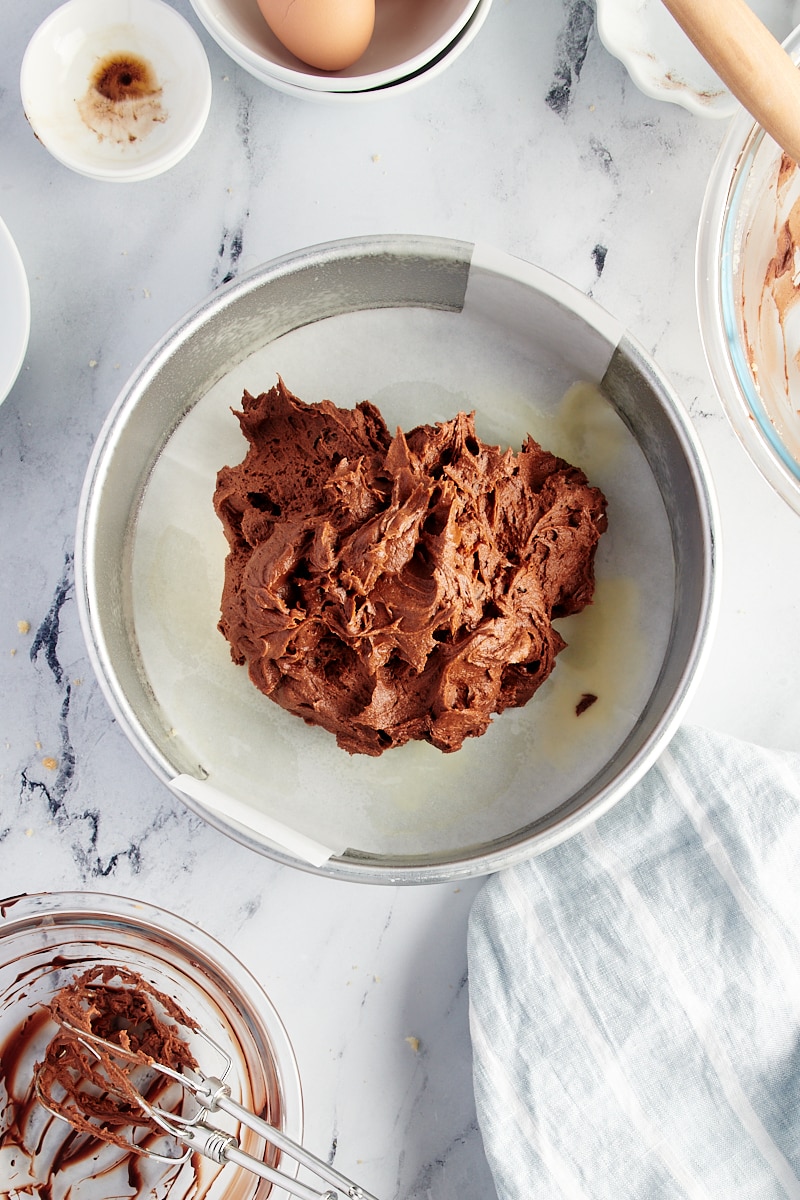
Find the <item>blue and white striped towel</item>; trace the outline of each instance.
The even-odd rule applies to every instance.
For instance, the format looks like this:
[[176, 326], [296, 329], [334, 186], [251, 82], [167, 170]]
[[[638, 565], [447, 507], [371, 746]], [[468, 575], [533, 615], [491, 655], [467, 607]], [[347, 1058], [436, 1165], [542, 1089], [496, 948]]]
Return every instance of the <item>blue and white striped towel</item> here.
[[500, 1200], [679, 1200], [776, 1200], [800, 1196], [800, 754], [769, 751], [696, 728], [684, 728], [633, 792], [582, 834], [532, 860], [491, 877], [475, 898], [469, 929], [469, 983], [476, 1103], [481, 1131]]

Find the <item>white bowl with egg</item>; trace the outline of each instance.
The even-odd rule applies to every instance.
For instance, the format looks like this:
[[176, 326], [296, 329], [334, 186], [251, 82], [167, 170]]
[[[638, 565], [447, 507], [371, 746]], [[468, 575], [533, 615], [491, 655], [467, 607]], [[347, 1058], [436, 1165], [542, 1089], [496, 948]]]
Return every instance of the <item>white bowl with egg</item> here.
[[39, 25], [24, 54], [20, 75], [20, 91], [25, 114], [38, 139], [57, 160], [77, 173], [103, 181], [130, 182], [151, 178], [175, 166], [194, 147], [204, 128], [212, 102], [210, 67], [199, 37], [184, 17], [162, 0], [69, 0]]
[[[488, 15], [492, 0], [478, 0], [478, 4], [469, 21], [456, 39], [434, 59], [419, 70], [408, 76], [391, 84], [363, 90], [347, 91], [331, 91], [305, 87], [276, 77], [269, 80], [269, 86], [282, 93], [307, 101], [339, 106], [379, 102], [389, 96], [394, 97], [411, 91], [442, 74], [467, 48], [474, 40]], [[244, 61], [239, 64], [260, 78], [258, 70]], [[234, 48], [229, 51], [232, 58], [238, 62], [238, 51]]]
[[[384, 234], [299, 250], [217, 290], [164, 337], [124, 387], [100, 435], [83, 485], [76, 545], [76, 589], [82, 626], [93, 667], [120, 726], [157, 777], [197, 814], [260, 854], [331, 877], [371, 883], [423, 883], [485, 874], [555, 845], [610, 808], [652, 764], [681, 721], [706, 657], [717, 602], [716, 507], [705, 461], [689, 417], [658, 368], [618, 322], [587, 297], [546, 272], [488, 247], [433, 237]], [[257, 692], [217, 629], [226, 545], [212, 502], [217, 470], [242, 458], [243, 438], [231, 411], [243, 394], [271, 388], [277, 373], [307, 402], [327, 398], [344, 407], [369, 398], [391, 427], [409, 428], [474, 410], [482, 440], [519, 449], [527, 433], [584, 470], [609, 498], [609, 525], [597, 554], [595, 602], [560, 629], [568, 644], [548, 681], [525, 707], [506, 711], [484, 733], [448, 755], [421, 741], [373, 757], [346, 754], [326, 731], [309, 726]], [[592, 692], [600, 700], [578, 714], [576, 700]]]
[[[396, 84], [423, 71], [455, 44], [472, 19], [482, 0], [440, 0], [433, 5], [427, 0], [373, 0], [367, 2], [374, 7], [374, 24], [367, 46], [349, 66], [331, 71], [308, 64], [283, 44], [262, 14], [257, 4], [248, 0], [191, 0], [194, 11], [209, 33], [232, 58], [261, 81], [284, 90], [318, 91], [324, 95], [390, 89]], [[306, 49], [311, 56], [324, 47], [326, 38], [324, 15], [320, 17], [320, 0], [302, 0], [309, 8], [307, 41], [290, 39], [296, 50]], [[363, 11], [364, 0], [343, 0]], [[372, 25], [368, 11], [362, 15], [365, 27]], [[359, 51], [361, 44], [356, 32], [353, 52]], [[280, 29], [280, 22], [274, 18], [274, 27]], [[262, 0], [268, 6], [272, 0]]]
[[[735, 432], [762, 475], [793, 509], [800, 513], [800, 268], [800, 169], [784, 155], [776, 143], [742, 110], [731, 124], [710, 175], [700, 221], [697, 248], [696, 284], [700, 325], [705, 352], [720, 400]], [[783, 43], [789, 53], [800, 63], [800, 27]]]

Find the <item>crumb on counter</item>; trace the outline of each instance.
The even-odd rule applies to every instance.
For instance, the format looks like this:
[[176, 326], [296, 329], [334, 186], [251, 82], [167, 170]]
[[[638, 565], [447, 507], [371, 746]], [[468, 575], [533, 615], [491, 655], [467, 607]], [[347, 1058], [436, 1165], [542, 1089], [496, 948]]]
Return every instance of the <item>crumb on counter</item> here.
[[42, 765], [48, 770], [53, 770], [57, 769], [58, 765], [58, 760], [51, 756], [45, 756], [42, 760]]
[[419, 1052], [420, 1048], [420, 1039], [417, 1037], [412, 1035], [405, 1038], [405, 1042], [409, 1045], [415, 1054]]
[[17, 628], [19, 633], [24, 635], [30, 632], [31, 627], [30, 622], [24, 619], [17, 620]]
[[578, 717], [594, 704], [595, 704], [598, 698], [595, 694], [586, 692], [588, 693], [583, 693], [575, 707], [575, 712]]

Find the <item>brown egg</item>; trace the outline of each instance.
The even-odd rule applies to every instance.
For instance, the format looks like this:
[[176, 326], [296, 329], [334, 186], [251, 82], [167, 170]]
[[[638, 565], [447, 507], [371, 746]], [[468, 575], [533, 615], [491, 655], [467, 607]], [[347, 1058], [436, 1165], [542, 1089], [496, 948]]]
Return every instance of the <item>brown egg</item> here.
[[274, 34], [289, 51], [304, 62], [319, 69], [333, 71], [349, 67], [364, 53], [372, 37], [375, 18], [375, 0], [258, 0], [259, 9]]

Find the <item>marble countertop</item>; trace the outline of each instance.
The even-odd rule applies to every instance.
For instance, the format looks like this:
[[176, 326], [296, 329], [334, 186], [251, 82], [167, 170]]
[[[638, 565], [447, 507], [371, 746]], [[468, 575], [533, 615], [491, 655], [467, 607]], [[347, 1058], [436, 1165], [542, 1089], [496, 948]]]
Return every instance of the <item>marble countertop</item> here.
[[75, 607], [73, 560], [78, 496], [90, 453], [105, 416], [129, 374], [172, 324], [222, 282], [293, 249], [342, 237], [384, 232], [425, 233], [489, 243], [559, 274], [612, 312], [659, 362], [689, 410], [711, 465], [722, 516], [723, 604], [710, 658], [688, 719], [767, 745], [800, 749], [796, 680], [800, 675], [800, 521], [760, 478], [728, 426], [705, 366], [694, 309], [694, 245], [703, 192], [725, 125], [641, 95], [600, 42], [588, 0], [496, 0], [476, 40], [448, 71], [417, 90], [373, 104], [333, 107], [297, 100], [263, 86], [226, 58], [198, 24], [187, 0], [173, 1], [201, 34], [214, 76], [211, 115], [198, 144], [182, 163], [151, 181], [125, 185], [95, 183], [60, 166], [35, 139], [23, 116], [17, 79], [24, 46], [55, 0], [10, 0], [0, 13], [0, 213], [19, 247], [30, 282], [33, 328], [19, 379], [0, 409], [3, 551], [0, 683], [3, 715], [0, 782], [0, 874], [3, 893], [87, 889], [125, 894], [170, 908], [225, 942], [261, 980], [283, 1018], [295, 1048], [306, 1098], [306, 1144], [386, 1200], [485, 1200], [495, 1194], [476, 1123], [472, 1092], [465, 935], [469, 909], [481, 880], [413, 889], [331, 882], [260, 858], [197, 820], [148, 770], [117, 727], [88, 665]]

